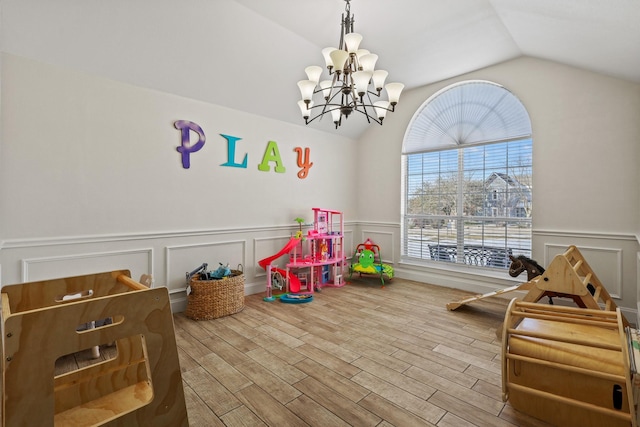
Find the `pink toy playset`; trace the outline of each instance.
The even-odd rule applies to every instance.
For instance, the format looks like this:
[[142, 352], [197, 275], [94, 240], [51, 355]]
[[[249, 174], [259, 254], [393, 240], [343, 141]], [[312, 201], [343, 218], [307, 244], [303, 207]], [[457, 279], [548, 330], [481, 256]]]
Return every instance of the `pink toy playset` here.
[[[267, 294], [264, 300], [269, 301], [274, 301], [273, 289], [283, 290], [283, 294], [312, 294], [325, 286], [340, 287], [344, 285], [345, 256], [344, 249], [344, 226], [343, 213], [339, 211], [317, 208], [312, 208], [314, 216], [313, 227], [304, 236], [302, 229], [277, 253], [261, 260], [257, 263], [267, 272]], [[289, 259], [284, 269], [272, 263], [285, 254], [289, 254]]]

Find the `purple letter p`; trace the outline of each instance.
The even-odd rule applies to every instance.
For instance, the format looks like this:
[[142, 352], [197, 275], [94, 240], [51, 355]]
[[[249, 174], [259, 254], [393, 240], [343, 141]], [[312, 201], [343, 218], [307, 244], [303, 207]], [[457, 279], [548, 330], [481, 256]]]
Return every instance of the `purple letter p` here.
[[[183, 168], [187, 169], [190, 168], [190, 153], [197, 152], [204, 146], [205, 140], [205, 135], [201, 127], [197, 124], [193, 122], [184, 120], [179, 120], [174, 123], [175, 128], [181, 131], [181, 146], [177, 147], [177, 151], [181, 153], [182, 157], [182, 162]], [[190, 131], [196, 132], [198, 135], [198, 141], [192, 145], [190, 143]]]

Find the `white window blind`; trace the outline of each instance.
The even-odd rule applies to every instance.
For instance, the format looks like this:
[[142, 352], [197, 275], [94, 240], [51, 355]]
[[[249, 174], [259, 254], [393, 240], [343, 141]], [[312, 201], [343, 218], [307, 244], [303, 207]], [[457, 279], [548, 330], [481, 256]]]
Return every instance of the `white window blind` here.
[[403, 144], [403, 154], [407, 154], [454, 148], [464, 145], [473, 145], [499, 141], [526, 138], [531, 135], [531, 126], [528, 114], [521, 101], [503, 86], [487, 81], [466, 81], [446, 88], [435, 94], [418, 109], [407, 128]]
[[529, 117], [521, 102], [509, 91], [494, 83], [473, 81], [454, 85], [434, 95], [418, 110], [406, 133], [403, 148], [403, 258], [458, 263], [481, 267], [508, 268], [510, 255], [531, 255], [532, 181], [532, 150], [531, 127]]

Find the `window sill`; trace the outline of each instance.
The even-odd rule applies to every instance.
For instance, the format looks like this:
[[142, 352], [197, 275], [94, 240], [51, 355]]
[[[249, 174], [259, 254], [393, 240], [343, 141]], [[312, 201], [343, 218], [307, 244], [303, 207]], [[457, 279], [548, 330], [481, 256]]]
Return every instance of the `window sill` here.
[[426, 272], [431, 271], [441, 274], [448, 274], [453, 276], [470, 278], [480, 276], [484, 278], [496, 280], [496, 284], [515, 285], [526, 281], [526, 276], [520, 276], [516, 278], [509, 276], [508, 269], [497, 269], [467, 265], [468, 264], [430, 261], [426, 260], [421, 262], [413, 259], [402, 259], [398, 264], [400, 268], [405, 268], [411, 270], [421, 270]]

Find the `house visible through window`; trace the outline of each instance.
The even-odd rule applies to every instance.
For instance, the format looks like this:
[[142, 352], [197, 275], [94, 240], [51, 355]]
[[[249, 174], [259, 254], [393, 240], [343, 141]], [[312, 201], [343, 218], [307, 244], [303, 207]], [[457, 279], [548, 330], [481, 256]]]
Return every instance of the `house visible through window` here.
[[509, 255], [531, 255], [532, 177], [532, 142], [529, 116], [520, 101], [505, 88], [494, 83], [482, 81], [468, 81], [451, 86], [430, 97], [415, 114], [407, 130], [403, 144], [403, 259], [457, 263], [482, 267], [509, 268]]

